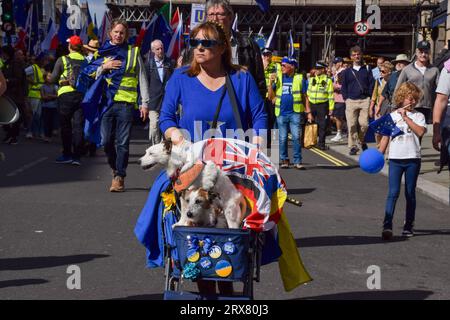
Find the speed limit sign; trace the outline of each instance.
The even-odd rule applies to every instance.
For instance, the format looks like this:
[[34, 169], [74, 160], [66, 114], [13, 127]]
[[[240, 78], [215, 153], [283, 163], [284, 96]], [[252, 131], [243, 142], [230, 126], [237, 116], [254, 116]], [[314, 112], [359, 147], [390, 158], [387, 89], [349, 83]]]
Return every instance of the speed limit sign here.
[[369, 25], [366, 20], [362, 20], [360, 21], [355, 23], [354, 26], [354, 32], [359, 36], [363, 36], [367, 35], [370, 31]]

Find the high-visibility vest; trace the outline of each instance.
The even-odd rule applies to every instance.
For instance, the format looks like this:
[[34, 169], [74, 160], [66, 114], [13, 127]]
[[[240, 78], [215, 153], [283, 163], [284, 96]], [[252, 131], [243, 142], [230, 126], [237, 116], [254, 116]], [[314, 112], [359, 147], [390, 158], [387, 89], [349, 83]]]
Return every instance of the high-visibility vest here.
[[[302, 88], [303, 76], [300, 74], [295, 74], [293, 80], [292, 85], [293, 107], [293, 111], [297, 113], [304, 112], [304, 106], [302, 100]], [[282, 91], [283, 84], [282, 83], [282, 73], [278, 77], [275, 106], [275, 115], [278, 116], [280, 115], [280, 110]]]
[[41, 69], [37, 64], [33, 64], [32, 66], [33, 70], [33, 82], [29, 87], [28, 97], [30, 98], [41, 99], [41, 94], [40, 90], [44, 83], [44, 79], [43, 74]]
[[[282, 72], [281, 70], [281, 66], [279, 63], [275, 63], [271, 62], [264, 71], [265, 75], [266, 87], [269, 88], [270, 84], [270, 75], [274, 73], [277, 73], [277, 79]], [[268, 91], [266, 94], [266, 99], [268, 96]]]
[[116, 93], [113, 100], [119, 102], [125, 102], [135, 104], [137, 101], [138, 95], [137, 91], [138, 83], [138, 76], [136, 73], [136, 67], [138, 59], [139, 51], [138, 47], [129, 46], [127, 56], [125, 71]]
[[58, 90], [58, 97], [62, 94], [76, 91], [76, 89], [74, 88], [69, 84], [63, 82], [63, 81], [67, 81], [72, 68], [72, 64], [71, 60], [79, 60], [81, 65], [84, 62], [85, 58], [81, 53], [75, 52], [73, 52], [65, 56], [62, 56], [63, 68], [63, 72], [60, 78], [60, 86]]
[[310, 103], [315, 104], [319, 104], [329, 102], [329, 110], [334, 110], [334, 90], [332, 80], [324, 74], [313, 77], [309, 81], [307, 93]]

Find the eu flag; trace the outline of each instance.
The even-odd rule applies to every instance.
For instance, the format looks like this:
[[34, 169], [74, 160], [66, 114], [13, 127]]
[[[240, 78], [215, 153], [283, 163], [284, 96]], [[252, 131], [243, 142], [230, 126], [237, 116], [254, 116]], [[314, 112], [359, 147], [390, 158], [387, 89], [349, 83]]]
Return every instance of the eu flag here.
[[405, 134], [404, 133], [401, 129], [397, 127], [390, 114], [387, 114], [370, 123], [369, 126], [374, 132], [384, 136], [389, 136], [393, 138], [394, 138], [400, 135]]
[[[77, 90], [86, 93], [82, 102], [82, 107], [86, 121], [85, 132], [86, 139], [99, 145], [101, 140], [100, 131], [101, 120], [104, 113], [112, 106], [114, 97], [118, 89], [123, 76], [124, 75], [128, 49], [128, 44], [118, 45], [112, 45], [108, 40], [98, 51], [96, 55], [96, 59], [93, 61], [81, 71], [78, 83]], [[95, 79], [97, 69], [103, 62], [109, 60], [121, 60], [122, 64], [119, 69], [115, 69], [103, 74]]]

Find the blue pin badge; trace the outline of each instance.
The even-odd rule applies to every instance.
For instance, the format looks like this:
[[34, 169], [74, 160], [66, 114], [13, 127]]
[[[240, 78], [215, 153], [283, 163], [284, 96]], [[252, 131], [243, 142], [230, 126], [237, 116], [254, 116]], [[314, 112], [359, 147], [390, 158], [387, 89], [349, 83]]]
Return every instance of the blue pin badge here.
[[228, 242], [224, 243], [223, 249], [224, 251], [227, 255], [231, 255], [235, 253], [236, 249], [235, 245], [229, 240]]

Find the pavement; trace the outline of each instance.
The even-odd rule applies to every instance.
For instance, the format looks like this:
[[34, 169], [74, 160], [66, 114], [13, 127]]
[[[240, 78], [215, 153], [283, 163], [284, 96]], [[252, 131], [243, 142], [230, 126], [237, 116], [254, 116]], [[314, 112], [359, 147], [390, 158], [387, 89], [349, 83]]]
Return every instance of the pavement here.
[[[437, 174], [439, 167], [437, 164], [440, 157], [439, 152], [433, 149], [432, 142], [432, 126], [428, 124], [427, 132], [422, 140], [422, 159], [421, 168], [417, 184], [417, 190], [438, 201], [446, 205], [450, 205], [450, 174], [448, 168], [445, 168], [441, 173]], [[349, 155], [349, 149], [347, 146], [347, 139], [338, 143], [332, 142], [329, 140], [335, 136], [333, 135], [327, 137], [326, 142], [333, 151], [353, 160], [359, 163], [359, 158], [361, 151], [356, 155], [354, 156]], [[389, 161], [386, 160], [386, 164], [379, 174], [387, 176], [389, 168]], [[375, 148], [376, 146], [375, 142], [368, 143], [369, 148]]]

